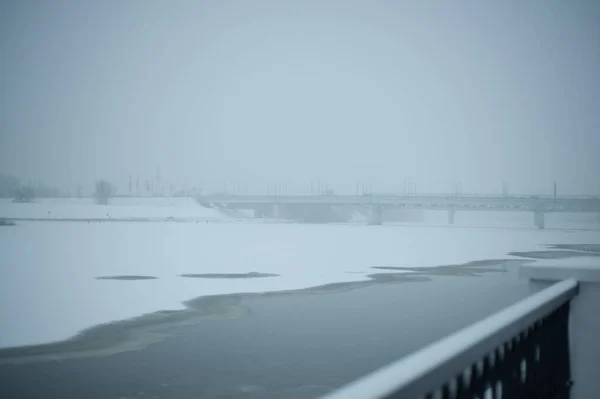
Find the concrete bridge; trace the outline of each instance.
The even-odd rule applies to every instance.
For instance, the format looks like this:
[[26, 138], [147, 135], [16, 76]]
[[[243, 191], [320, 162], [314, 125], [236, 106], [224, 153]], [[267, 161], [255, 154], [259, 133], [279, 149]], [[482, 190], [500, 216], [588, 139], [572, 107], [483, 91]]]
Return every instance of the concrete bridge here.
[[600, 213], [600, 198], [567, 196], [556, 197], [546, 196], [489, 196], [471, 195], [467, 196], [437, 195], [386, 195], [369, 194], [363, 195], [213, 195], [198, 197], [198, 202], [207, 207], [253, 210], [256, 218], [265, 217], [284, 218], [305, 221], [320, 221], [327, 220], [327, 215], [333, 207], [344, 209], [360, 209], [368, 213], [368, 223], [378, 225], [384, 221], [384, 212], [392, 209], [423, 210], [442, 210], [448, 212], [448, 223], [453, 224], [456, 211], [513, 211], [532, 212], [534, 223], [540, 230], [545, 227], [545, 214], [551, 212], [579, 212]]

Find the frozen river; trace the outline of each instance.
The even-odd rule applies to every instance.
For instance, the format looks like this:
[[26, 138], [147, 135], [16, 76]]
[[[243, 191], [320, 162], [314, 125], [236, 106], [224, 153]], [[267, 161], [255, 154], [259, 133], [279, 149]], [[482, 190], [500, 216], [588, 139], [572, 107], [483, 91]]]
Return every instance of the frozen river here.
[[[534, 229], [531, 215], [524, 213], [458, 214], [456, 226], [445, 225], [445, 213], [429, 213], [423, 222], [374, 226], [355, 224], [308, 225], [271, 221], [263, 223], [219, 213], [185, 200], [117, 201], [105, 208], [82, 201], [42, 201], [36, 204], [0, 204], [0, 216], [21, 217], [16, 226], [0, 226], [0, 384], [11, 397], [164, 398], [315, 398], [529, 295], [526, 282], [518, 279], [518, 266], [525, 261], [533, 261], [534, 254], [513, 252], [542, 251], [537, 256], [571, 256], [575, 253], [547, 246], [554, 244], [600, 244], [600, 225], [588, 215], [549, 215], [547, 230]], [[137, 220], [125, 222], [114, 218]]]
[[186, 301], [202, 296], [235, 293], [252, 293], [299, 289], [332, 283], [369, 280], [368, 274], [378, 272], [372, 267], [420, 267], [462, 264], [473, 260], [511, 259], [510, 252], [543, 249], [546, 244], [600, 243], [600, 233], [593, 224], [574, 229], [578, 224], [570, 220], [546, 230], [534, 229], [527, 213], [512, 219], [502, 212], [486, 220], [477, 214], [478, 219], [463, 218], [463, 225], [449, 227], [432, 220], [423, 223], [374, 226], [355, 224], [312, 225], [281, 223], [218, 223], [227, 220], [212, 210], [204, 209], [188, 201], [178, 203], [122, 204], [106, 207], [80, 203], [4, 204], [0, 210], [20, 217], [65, 214], [70, 218], [97, 217], [109, 213], [127, 217], [155, 217], [175, 214], [180, 217], [208, 218], [203, 222], [169, 223], [91, 222], [19, 222], [17, 226], [0, 228], [0, 253], [3, 257], [0, 272], [0, 348], [52, 342], [66, 339], [85, 329], [99, 324], [126, 319], [162, 310], [186, 309]]

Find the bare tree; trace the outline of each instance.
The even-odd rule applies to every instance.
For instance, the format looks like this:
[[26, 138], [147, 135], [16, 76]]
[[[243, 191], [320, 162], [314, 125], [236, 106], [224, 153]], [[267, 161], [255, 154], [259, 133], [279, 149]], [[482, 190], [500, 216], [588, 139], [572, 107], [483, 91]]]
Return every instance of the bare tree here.
[[12, 176], [3, 174], [0, 171], [0, 197], [9, 197], [14, 195], [19, 189], [20, 183], [18, 179]]
[[16, 190], [14, 194], [14, 198], [13, 202], [18, 202], [23, 203], [32, 202], [35, 197], [35, 191], [33, 187], [31, 186], [25, 186]]
[[78, 183], [76, 186], [75, 191], [75, 192], [77, 198], [82, 198], [83, 196], [83, 189], [82, 185]]
[[94, 197], [97, 204], [103, 205], [107, 205], [110, 197], [114, 196], [116, 190], [112, 184], [104, 180], [100, 180], [95, 182], [95, 188]]

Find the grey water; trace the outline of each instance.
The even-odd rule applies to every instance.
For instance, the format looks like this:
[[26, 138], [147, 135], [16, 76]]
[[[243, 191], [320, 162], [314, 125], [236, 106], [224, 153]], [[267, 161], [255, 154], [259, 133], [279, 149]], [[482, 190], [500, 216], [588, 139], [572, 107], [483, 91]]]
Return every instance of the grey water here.
[[223, 320], [210, 320], [196, 325], [173, 328], [167, 339], [136, 351], [127, 351], [106, 356], [0, 365], [0, 392], [2, 397], [62, 399], [67, 398], [172, 398], [313, 398], [324, 394], [515, 302], [529, 294], [526, 282], [518, 279], [517, 267], [509, 266], [484, 272], [443, 276], [433, 273], [427, 278], [385, 281], [360, 285], [348, 285], [347, 289], [312, 291], [301, 290], [280, 295], [248, 296], [239, 304], [248, 310], [243, 317]]

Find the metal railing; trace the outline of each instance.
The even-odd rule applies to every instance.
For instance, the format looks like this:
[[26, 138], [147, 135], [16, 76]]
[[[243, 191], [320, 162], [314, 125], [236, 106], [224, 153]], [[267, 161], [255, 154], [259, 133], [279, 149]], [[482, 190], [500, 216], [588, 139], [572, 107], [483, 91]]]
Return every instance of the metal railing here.
[[569, 315], [570, 301], [578, 292], [579, 288], [577, 280], [568, 279], [555, 284], [483, 320], [461, 330], [363, 378], [325, 397], [325, 399], [417, 398], [434, 399], [467, 398], [471, 399], [526, 398], [546, 398], [561, 399], [569, 397], [571, 378], [569, 351]]

